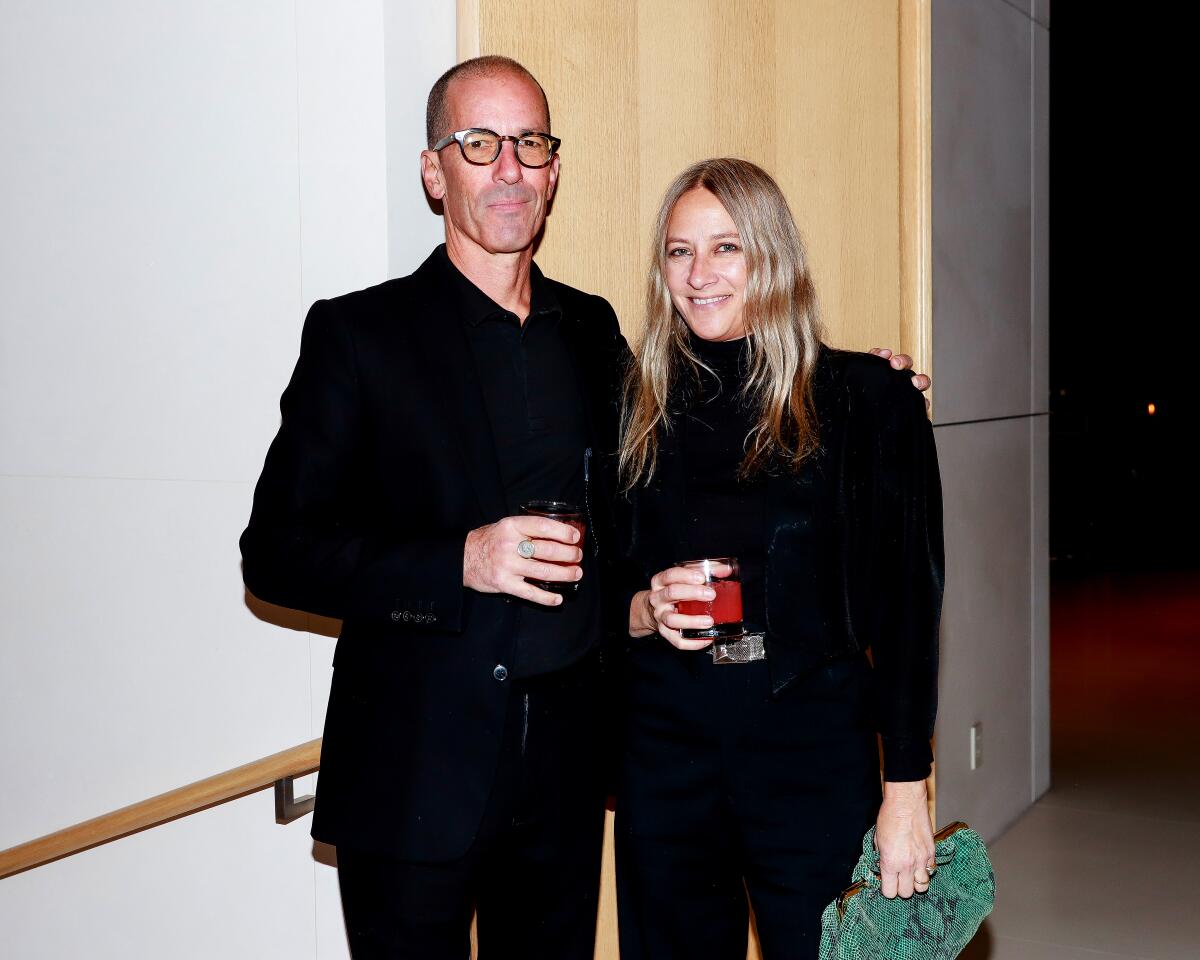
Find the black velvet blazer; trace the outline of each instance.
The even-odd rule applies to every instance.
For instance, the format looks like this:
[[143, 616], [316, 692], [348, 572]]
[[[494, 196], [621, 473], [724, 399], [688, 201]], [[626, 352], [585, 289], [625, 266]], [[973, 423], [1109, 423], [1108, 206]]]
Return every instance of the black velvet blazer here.
[[[777, 468], [767, 477], [764, 537], [767, 547], [765, 590], [768, 656], [774, 691], [779, 694], [797, 676], [830, 659], [869, 649], [874, 666], [878, 730], [882, 736], [886, 779], [899, 782], [928, 776], [937, 696], [938, 632], [944, 577], [944, 560], [940, 482], [933, 434], [920, 393], [912, 387], [909, 374], [896, 371], [880, 357], [821, 348], [814, 383], [814, 399], [819, 426], [820, 450], [797, 472]], [[659, 468], [649, 486], [638, 487], [630, 497], [627, 556], [641, 576], [640, 590], [654, 573], [673, 564], [684, 473], [673, 433], [660, 443]]]
[[[495, 666], [511, 662], [517, 609], [505, 595], [467, 591], [461, 582], [466, 533], [507, 513], [494, 441], [444, 256], [435, 253], [413, 275], [313, 305], [306, 320], [296, 369], [281, 401], [282, 420], [256, 488], [250, 522], [241, 539], [244, 582], [262, 600], [343, 619], [326, 719], [313, 835], [324, 842], [422, 862], [461, 857], [474, 837], [492, 784], [511, 685], [496, 674]], [[616, 493], [607, 483], [617, 433], [620, 380], [628, 352], [611, 306], [603, 299], [548, 280], [563, 309], [562, 331], [585, 409], [590, 447], [584, 461], [589, 548], [597, 552], [602, 594], [615, 551], [608, 510]], [[628, 605], [616, 621], [627, 630]]]

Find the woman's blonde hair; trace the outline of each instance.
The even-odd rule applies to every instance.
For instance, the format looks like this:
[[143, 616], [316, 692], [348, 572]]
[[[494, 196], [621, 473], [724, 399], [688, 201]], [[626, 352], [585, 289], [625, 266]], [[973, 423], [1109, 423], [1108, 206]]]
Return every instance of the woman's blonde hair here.
[[665, 280], [667, 223], [678, 200], [692, 189], [707, 189], [722, 203], [737, 228], [746, 260], [747, 278], [742, 319], [749, 339], [750, 365], [743, 396], [757, 405], [758, 417], [746, 439], [746, 455], [740, 471], [748, 477], [777, 457], [794, 469], [818, 447], [818, 431], [812, 399], [812, 379], [821, 338], [816, 296], [799, 233], [784, 195], [770, 174], [751, 162], [735, 158], [717, 158], [698, 162], [681, 173], [670, 185], [658, 211], [647, 288], [646, 322], [633, 366], [627, 376], [618, 465], [626, 490], [640, 481], [648, 482], [656, 467], [660, 431], [671, 431], [667, 400], [686, 366], [706, 366], [689, 347], [688, 328], [675, 308]]

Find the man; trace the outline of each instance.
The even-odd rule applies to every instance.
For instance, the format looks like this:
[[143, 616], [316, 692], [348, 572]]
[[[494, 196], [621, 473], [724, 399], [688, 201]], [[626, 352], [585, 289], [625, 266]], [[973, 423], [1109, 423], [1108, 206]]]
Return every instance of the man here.
[[[282, 425], [269, 451], [242, 544], [246, 586], [265, 600], [344, 619], [327, 713], [313, 837], [336, 846], [347, 930], [353, 955], [464, 960], [473, 908], [485, 957], [560, 960], [593, 957], [604, 798], [599, 650], [605, 623], [624, 634], [629, 610], [603, 611], [601, 587], [613, 555], [609, 514], [621, 373], [627, 350], [609, 303], [542, 277], [531, 253], [555, 188], [559, 166], [545, 94], [527, 70], [507, 58], [481, 57], [450, 69], [430, 91], [421, 174], [430, 197], [443, 202], [446, 241], [410, 276], [314, 305], [306, 320], [297, 368], [281, 402]], [[521, 504], [537, 498], [582, 504], [588, 525], [585, 550], [572, 526], [520, 513]], [[539, 589], [527, 580], [566, 584], [561, 593]]]
[[[564, 959], [592, 957], [603, 813], [598, 651], [602, 631], [598, 571], [612, 489], [598, 489], [592, 458], [614, 449], [623, 340], [609, 303], [544, 278], [532, 263], [532, 246], [554, 192], [559, 166], [545, 94], [524, 68], [503, 58], [480, 58], [450, 70], [431, 90], [422, 174], [430, 196], [443, 202], [446, 240], [413, 275], [313, 306], [306, 321], [298, 366], [281, 402], [283, 424], [268, 454], [242, 545], [246, 586], [263, 599], [344, 619], [327, 715], [313, 836], [337, 847], [347, 928], [353, 955], [464, 959], [473, 906], [478, 908], [479, 940], [491, 956]], [[522, 502], [535, 499], [570, 501], [588, 509], [587, 550], [571, 525], [519, 514]], [[525, 578], [578, 585], [566, 595], [537, 588]]]

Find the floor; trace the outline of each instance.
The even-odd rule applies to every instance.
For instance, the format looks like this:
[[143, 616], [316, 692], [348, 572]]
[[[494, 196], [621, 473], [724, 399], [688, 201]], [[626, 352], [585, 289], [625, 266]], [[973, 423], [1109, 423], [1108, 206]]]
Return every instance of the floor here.
[[1057, 581], [1052, 585], [1052, 789], [990, 847], [999, 884], [995, 910], [963, 956], [967, 960], [1197, 960], [1200, 956], [1200, 767], [1195, 756], [1200, 727], [1200, 572], [1111, 576]]

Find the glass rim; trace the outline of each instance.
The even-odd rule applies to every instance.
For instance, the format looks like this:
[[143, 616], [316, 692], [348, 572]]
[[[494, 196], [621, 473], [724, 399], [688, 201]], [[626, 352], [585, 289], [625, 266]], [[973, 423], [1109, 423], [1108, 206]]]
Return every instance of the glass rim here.
[[737, 558], [732, 556], [716, 557], [700, 558], [689, 560], [682, 560], [675, 562], [675, 566], [682, 567], [696, 564], [711, 563], [721, 563], [733, 565], [738, 563]]
[[521, 504], [521, 510], [535, 510], [555, 514], [574, 514], [582, 516], [583, 511], [579, 505], [564, 501], [548, 500], [530, 500]]

